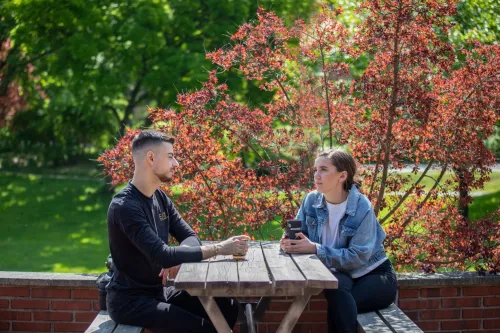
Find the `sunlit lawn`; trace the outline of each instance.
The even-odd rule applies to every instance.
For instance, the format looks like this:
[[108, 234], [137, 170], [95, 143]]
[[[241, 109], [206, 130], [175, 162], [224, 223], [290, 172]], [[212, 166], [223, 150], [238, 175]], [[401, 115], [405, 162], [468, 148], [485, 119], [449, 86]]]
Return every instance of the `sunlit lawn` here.
[[[0, 172], [0, 254], [0, 270], [17, 271], [33, 271], [95, 273], [105, 271], [104, 262], [109, 252], [108, 246], [106, 222], [106, 213], [112, 194], [101, 191], [103, 182], [95, 177], [95, 181], [90, 180], [56, 179], [31, 175], [17, 175]], [[470, 209], [470, 218], [477, 219], [500, 207], [500, 172], [494, 172], [492, 180], [482, 192], [487, 194], [475, 197]], [[280, 239], [282, 231], [279, 221], [273, 221], [265, 224], [260, 232], [252, 233], [256, 239]]]
[[0, 254], [0, 270], [19, 271], [82, 272], [103, 272], [104, 262], [109, 252], [107, 239], [106, 214], [111, 194], [99, 192], [103, 184], [99, 181], [83, 181], [79, 180], [51, 179], [30, 175], [23, 176], [1, 173], [0, 178]]

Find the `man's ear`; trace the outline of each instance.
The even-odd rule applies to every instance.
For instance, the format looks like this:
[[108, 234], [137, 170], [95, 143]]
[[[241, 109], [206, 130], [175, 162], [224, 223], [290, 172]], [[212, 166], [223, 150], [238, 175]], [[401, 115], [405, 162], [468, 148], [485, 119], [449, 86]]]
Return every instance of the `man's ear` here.
[[154, 161], [154, 157], [155, 157], [153, 152], [152, 151], [148, 151], [146, 154], [146, 159], [148, 163], [148, 164], [152, 164]]

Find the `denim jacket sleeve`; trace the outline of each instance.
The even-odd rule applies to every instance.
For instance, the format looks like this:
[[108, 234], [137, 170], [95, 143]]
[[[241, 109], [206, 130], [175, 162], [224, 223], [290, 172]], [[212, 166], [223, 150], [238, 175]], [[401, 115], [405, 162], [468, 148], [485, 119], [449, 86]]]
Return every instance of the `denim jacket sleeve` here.
[[[365, 214], [356, 232], [352, 235], [347, 235], [352, 237], [349, 242], [347, 248], [336, 249], [332, 247], [324, 245], [317, 246], [317, 255], [324, 264], [328, 267], [332, 267], [341, 271], [350, 271], [359, 268], [368, 262], [376, 246], [377, 236], [377, 227], [378, 221], [371, 207]], [[346, 228], [345, 224], [341, 232], [348, 234], [352, 229]]]

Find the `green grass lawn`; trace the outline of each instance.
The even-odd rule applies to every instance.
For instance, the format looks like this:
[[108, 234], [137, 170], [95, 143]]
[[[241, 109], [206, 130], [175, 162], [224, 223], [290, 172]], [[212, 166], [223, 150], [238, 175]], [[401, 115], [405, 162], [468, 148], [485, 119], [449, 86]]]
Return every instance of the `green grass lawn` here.
[[0, 252], [3, 256], [0, 260], [0, 270], [17, 271], [62, 272], [101, 272], [105, 270], [104, 261], [109, 253], [107, 237], [106, 213], [112, 194], [99, 192], [103, 186], [101, 181], [54, 179], [30, 175], [16, 175], [3, 172], [0, 176]]
[[[41, 172], [42, 176], [4, 172], [0, 173], [0, 251], [3, 255], [0, 261], [0, 270], [9, 271], [23, 271], [97, 273], [105, 270], [104, 262], [109, 252], [107, 239], [106, 214], [112, 194], [102, 191], [103, 183], [101, 178], [82, 172], [83, 179], [54, 179], [49, 176], [50, 171]], [[496, 172], [482, 192], [487, 194], [475, 197], [470, 209], [471, 219], [477, 219], [500, 207], [500, 172]], [[265, 223], [260, 233], [253, 233], [256, 239], [268, 239], [272, 236], [279, 239], [282, 233], [279, 221]], [[74, 175], [71, 171], [62, 174]]]

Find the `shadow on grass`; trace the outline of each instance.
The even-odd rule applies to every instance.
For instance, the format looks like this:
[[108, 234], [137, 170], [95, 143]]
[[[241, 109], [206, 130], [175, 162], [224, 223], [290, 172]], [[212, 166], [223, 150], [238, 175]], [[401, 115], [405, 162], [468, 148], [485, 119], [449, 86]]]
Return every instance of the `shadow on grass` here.
[[0, 263], [0, 270], [19, 271], [78, 272], [86, 273], [93, 272], [101, 272], [105, 270], [104, 262], [109, 252], [107, 236], [106, 213], [112, 195], [100, 193], [101, 183], [88, 181], [59, 179], [55, 180], [32, 175], [0, 174], [0, 252], [2, 256]]
[[500, 191], [480, 196], [474, 197], [473, 201], [469, 208], [469, 218], [472, 220], [479, 220], [487, 215], [492, 213], [498, 209], [500, 209]]

